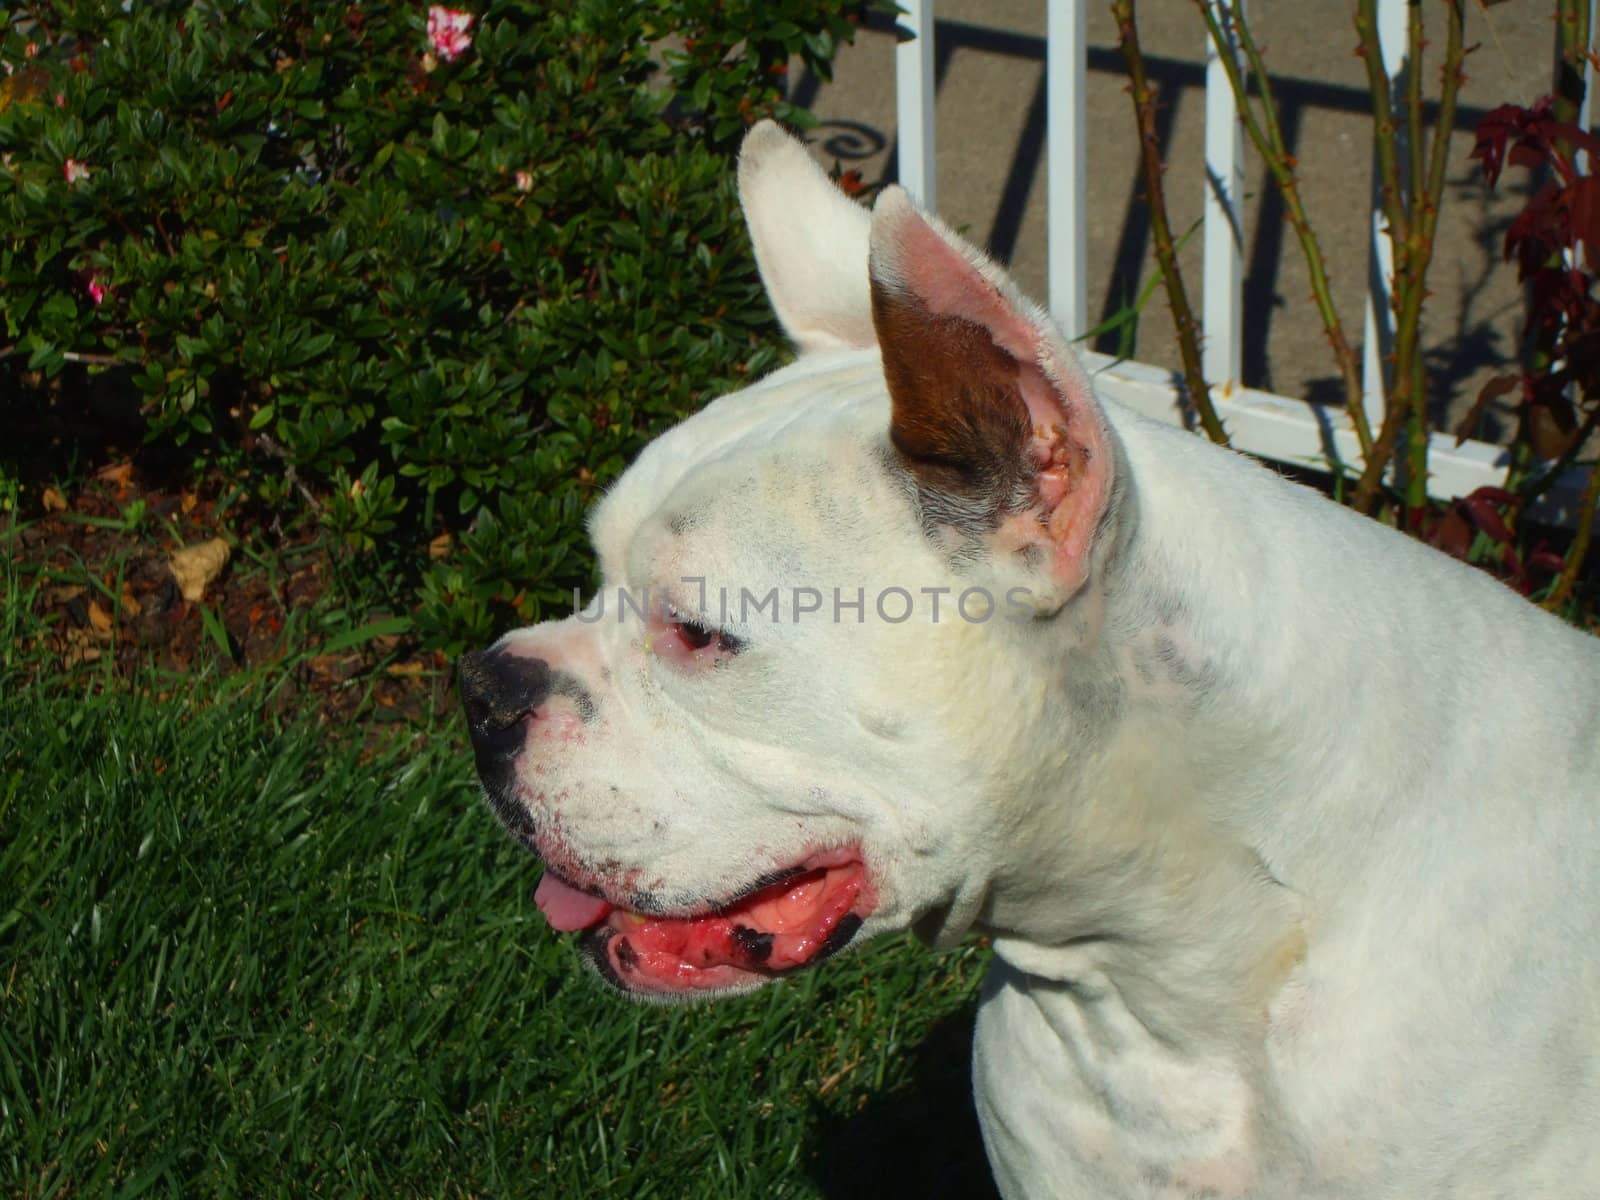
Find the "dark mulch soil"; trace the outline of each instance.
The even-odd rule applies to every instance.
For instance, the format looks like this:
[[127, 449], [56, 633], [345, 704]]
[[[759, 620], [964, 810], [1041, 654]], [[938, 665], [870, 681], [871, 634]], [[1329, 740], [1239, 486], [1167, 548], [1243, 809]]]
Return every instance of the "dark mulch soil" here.
[[[99, 470], [70, 495], [44, 488], [39, 519], [0, 533], [42, 627], [22, 645], [19, 657], [36, 672], [58, 673], [89, 683], [108, 673], [127, 680], [153, 663], [156, 679], [176, 692], [197, 675], [277, 667], [266, 701], [275, 707], [314, 706], [328, 721], [412, 721], [449, 704], [450, 664], [438, 652], [423, 651], [402, 635], [355, 637], [333, 579], [339, 548], [309, 524], [282, 530], [238, 503], [238, 492], [221, 479], [206, 480], [191, 491], [146, 484], [132, 464], [120, 463]], [[197, 600], [185, 598], [172, 566], [174, 553], [217, 539], [228, 542], [230, 557]], [[384, 613], [365, 613], [364, 621], [380, 620]]]

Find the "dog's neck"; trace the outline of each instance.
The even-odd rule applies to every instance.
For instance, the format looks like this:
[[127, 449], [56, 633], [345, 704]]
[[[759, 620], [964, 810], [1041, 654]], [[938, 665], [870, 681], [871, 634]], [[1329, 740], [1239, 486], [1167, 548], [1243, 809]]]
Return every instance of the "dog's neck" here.
[[[1305, 953], [1311, 906], [1302, 893], [1290, 837], [1338, 838], [1369, 815], [1334, 805], [1335, 820], [1308, 834], [1283, 829], [1297, 814], [1283, 810], [1301, 792], [1341, 787], [1336, 746], [1343, 735], [1304, 702], [1304, 654], [1290, 617], [1308, 585], [1281, 567], [1289, 530], [1304, 539], [1304, 505], [1323, 505], [1341, 527], [1345, 514], [1279, 483], [1249, 464], [1205, 451], [1179, 435], [1135, 421], [1118, 421], [1126, 481], [1110, 550], [1095, 581], [1059, 617], [1067, 646], [1057, 672], [1073, 732], [1058, 766], [1041, 771], [1037, 801], [1011, 837], [982, 918], [1003, 957], [1029, 975], [1111, 995], [1155, 1037], [1205, 1054], [1225, 1046], [1259, 1045], [1273, 1002]], [[1286, 502], [1299, 510], [1299, 524], [1282, 521]]]

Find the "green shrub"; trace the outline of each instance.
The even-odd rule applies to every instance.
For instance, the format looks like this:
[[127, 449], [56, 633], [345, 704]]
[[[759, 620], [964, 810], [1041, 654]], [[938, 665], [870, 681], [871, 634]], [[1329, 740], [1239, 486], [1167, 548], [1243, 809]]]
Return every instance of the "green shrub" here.
[[[584, 505], [647, 439], [728, 383], [771, 366], [775, 341], [736, 209], [729, 155], [747, 124], [765, 114], [805, 124], [779, 97], [783, 66], [792, 54], [823, 73], [860, 0], [491, 0], [478, 7], [459, 54], [430, 47], [428, 6], [255, 0], [217, 5], [62, 0], [30, 5], [5, 28], [0, 124], [0, 414], [14, 430], [36, 428], [41, 412], [68, 426], [111, 393], [136, 398], [138, 430], [180, 453], [187, 469], [225, 470], [281, 515], [305, 506], [374, 566], [419, 581], [418, 628], [447, 650], [488, 636], [494, 626], [563, 609], [591, 571], [580, 527]], [[37, 452], [25, 436], [0, 448], [0, 477]], [[431, 566], [424, 547], [448, 532], [454, 549]]]

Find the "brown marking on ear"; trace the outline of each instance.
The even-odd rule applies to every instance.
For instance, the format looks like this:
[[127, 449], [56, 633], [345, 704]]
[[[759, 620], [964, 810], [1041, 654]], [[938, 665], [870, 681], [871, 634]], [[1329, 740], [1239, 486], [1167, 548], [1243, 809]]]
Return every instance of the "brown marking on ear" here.
[[872, 311], [892, 406], [890, 439], [923, 490], [959, 500], [992, 526], [1008, 511], [1032, 497], [1034, 469], [1029, 460], [1029, 443], [1033, 433], [1021, 389], [1021, 367], [984, 326], [956, 315], [931, 313], [916, 296], [884, 286], [872, 280]]
[[961, 551], [986, 545], [1020, 555], [1048, 552], [1051, 572], [1063, 595], [1073, 595], [1087, 578], [1091, 548], [1111, 501], [1114, 470], [1112, 438], [1087, 381], [1044, 317], [1016, 296], [994, 267], [917, 212], [904, 192], [891, 187], [874, 208], [869, 266], [873, 320], [892, 403], [891, 441], [917, 490], [924, 524], [931, 532], [947, 527], [967, 537]]

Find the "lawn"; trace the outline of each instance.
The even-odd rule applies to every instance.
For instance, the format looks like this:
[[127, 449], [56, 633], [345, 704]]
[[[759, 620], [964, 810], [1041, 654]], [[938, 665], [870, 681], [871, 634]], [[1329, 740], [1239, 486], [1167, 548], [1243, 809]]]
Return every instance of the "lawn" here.
[[638, 1007], [602, 992], [531, 904], [539, 866], [502, 836], [478, 799], [462, 734], [447, 710], [396, 727], [324, 726], [278, 693], [287, 671], [102, 674], [33, 679], [18, 660], [29, 599], [14, 569], [0, 602], [0, 1098], [0, 1192], [10, 1196], [248, 1195], [708, 1196], [987, 1195], [990, 1186], [971, 1111], [967, 1076], [973, 1001], [987, 955], [975, 942], [939, 956], [905, 940], [871, 946], [738, 1002], [685, 1008]]

